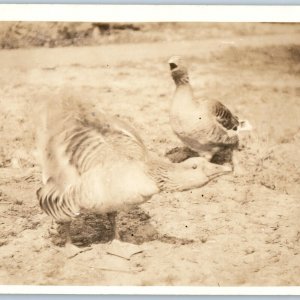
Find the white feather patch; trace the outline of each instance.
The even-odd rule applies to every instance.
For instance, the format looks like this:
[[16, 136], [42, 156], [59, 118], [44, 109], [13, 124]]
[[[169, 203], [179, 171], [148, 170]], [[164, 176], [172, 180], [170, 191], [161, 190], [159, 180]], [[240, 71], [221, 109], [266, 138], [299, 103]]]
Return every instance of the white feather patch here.
[[249, 121], [247, 120], [243, 120], [239, 122], [238, 131], [251, 131], [253, 128]]

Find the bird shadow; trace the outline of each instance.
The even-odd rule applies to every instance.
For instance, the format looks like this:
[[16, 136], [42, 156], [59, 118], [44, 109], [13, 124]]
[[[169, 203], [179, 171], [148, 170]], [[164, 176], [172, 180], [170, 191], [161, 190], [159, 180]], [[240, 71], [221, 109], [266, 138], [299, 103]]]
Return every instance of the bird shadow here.
[[[172, 163], [179, 163], [192, 157], [200, 157], [199, 153], [196, 152], [192, 150], [187, 147], [176, 147], [166, 152], [165, 155]], [[224, 147], [214, 154], [210, 161], [211, 163], [218, 164], [222, 165], [226, 163], [232, 163], [232, 158], [233, 148], [231, 147]]]
[[187, 147], [175, 147], [165, 153], [165, 157], [166, 157], [173, 163], [180, 163], [185, 160], [192, 157], [199, 157], [199, 154], [196, 152]]
[[[120, 212], [116, 218], [116, 226], [119, 238], [122, 242], [125, 242], [139, 245], [148, 242], [157, 240], [169, 244], [179, 244], [181, 245], [193, 243], [195, 241], [188, 239], [184, 239], [160, 233], [150, 222], [151, 216], [138, 207], [126, 212]], [[89, 213], [85, 213], [71, 223], [70, 233], [71, 239], [73, 244], [79, 247], [86, 247], [95, 244], [108, 243], [114, 239], [114, 230], [112, 227], [111, 223], [106, 215], [100, 215]], [[66, 238], [63, 225], [57, 223], [57, 228], [56, 232], [51, 234], [52, 243], [59, 246], [63, 246], [66, 242]]]
[[122, 241], [134, 244], [142, 244], [146, 242], [154, 241], [156, 240], [164, 243], [173, 244], [187, 244], [195, 242], [190, 239], [185, 239], [160, 233], [151, 223], [151, 217], [144, 211], [139, 207], [138, 207], [126, 213], [121, 213], [118, 220], [119, 226], [119, 234], [121, 241]]
[[210, 161], [212, 163], [218, 164], [220, 165], [227, 164], [231, 164], [232, 162], [233, 153], [233, 149], [232, 147], [228, 147], [220, 150], [216, 153], [215, 153]]

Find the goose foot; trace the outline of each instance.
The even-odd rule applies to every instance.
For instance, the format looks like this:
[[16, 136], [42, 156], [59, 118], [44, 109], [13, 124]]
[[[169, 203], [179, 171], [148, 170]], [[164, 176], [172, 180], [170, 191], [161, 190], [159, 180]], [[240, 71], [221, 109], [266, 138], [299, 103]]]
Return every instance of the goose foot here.
[[94, 248], [90, 247], [80, 248], [70, 243], [66, 243], [64, 249], [62, 251], [67, 258], [70, 259], [80, 254], [80, 253], [84, 253], [84, 252], [92, 250]]
[[94, 248], [90, 247], [80, 248], [70, 243], [66, 243], [64, 246], [60, 247], [54, 246], [56, 247], [51, 247], [63, 256], [68, 259], [71, 259], [82, 253], [92, 250]]

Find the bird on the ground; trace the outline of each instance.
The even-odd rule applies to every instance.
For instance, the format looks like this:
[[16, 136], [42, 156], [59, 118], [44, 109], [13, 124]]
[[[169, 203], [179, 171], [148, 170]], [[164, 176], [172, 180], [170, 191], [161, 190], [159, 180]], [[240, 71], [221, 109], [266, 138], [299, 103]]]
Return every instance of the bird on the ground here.
[[[177, 136], [187, 147], [201, 156], [206, 158], [208, 161], [212, 161], [213, 157], [221, 151], [228, 148], [232, 150], [237, 149], [239, 141], [239, 131], [251, 130], [250, 122], [241, 120], [235, 115], [223, 104], [219, 100], [205, 99], [195, 99], [192, 87], [190, 83], [187, 66], [183, 58], [179, 56], [173, 56], [168, 61], [172, 77], [176, 85], [176, 89], [172, 101], [170, 112], [170, 123], [174, 132]], [[235, 169], [238, 163], [233, 162]]]
[[230, 168], [209, 163], [202, 158], [192, 158], [177, 164], [158, 157], [148, 152], [140, 136], [130, 125], [116, 117], [108, 115], [104, 112], [83, 102], [71, 99], [59, 103], [55, 102], [48, 104], [39, 133], [38, 144], [42, 168], [43, 186], [36, 192], [41, 208], [57, 222], [64, 222], [67, 236], [67, 243], [71, 243], [70, 232], [69, 233], [71, 221], [85, 211], [101, 214], [108, 214], [117, 237], [116, 227], [113, 221], [117, 211], [127, 210], [146, 201], [161, 191], [182, 191], [203, 186], [212, 179], [232, 171]]

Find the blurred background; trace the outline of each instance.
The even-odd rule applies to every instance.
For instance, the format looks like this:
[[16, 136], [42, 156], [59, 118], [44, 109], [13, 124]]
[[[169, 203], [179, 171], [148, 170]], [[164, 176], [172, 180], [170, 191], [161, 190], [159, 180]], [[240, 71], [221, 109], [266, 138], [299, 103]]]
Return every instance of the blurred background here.
[[48, 22], [2, 22], [0, 26], [0, 47], [3, 49], [8, 49], [38, 47], [58, 47], [73, 46], [98, 45], [120, 43], [131, 43], [154, 42], [173, 41], [192, 40], [212, 38], [228, 38], [236, 36], [242, 37], [254, 35], [279, 34], [290, 33], [300, 33], [300, 26], [296, 23], [259, 23], [239, 23], [175, 23], [103, 23], [78, 23]]

